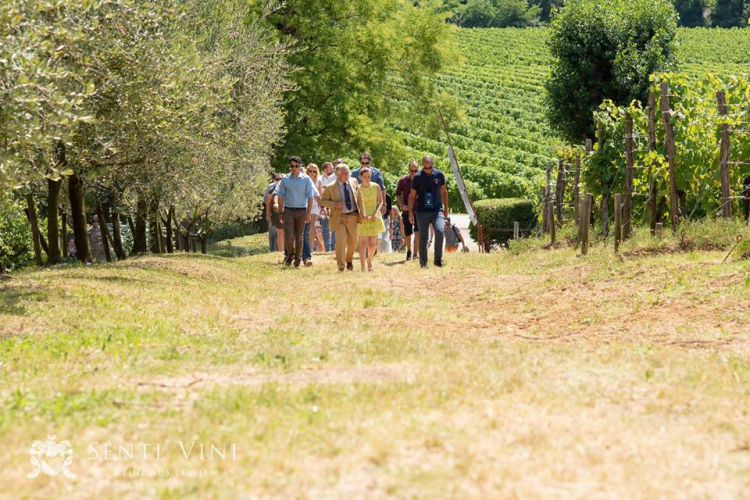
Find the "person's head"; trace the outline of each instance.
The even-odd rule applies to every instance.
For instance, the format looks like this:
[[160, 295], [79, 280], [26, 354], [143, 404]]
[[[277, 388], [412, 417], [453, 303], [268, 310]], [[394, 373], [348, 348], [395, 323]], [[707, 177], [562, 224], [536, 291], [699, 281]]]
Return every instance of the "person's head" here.
[[401, 216], [398, 207], [395, 205], [393, 205], [391, 209], [391, 217], [395, 220], [399, 218]]
[[281, 173], [275, 173], [274, 176], [274, 180], [275, 182], [279, 182], [282, 178], [283, 177]]
[[369, 185], [372, 173], [371, 169], [367, 166], [363, 166], [360, 171], [360, 177], [362, 181], [362, 184], [366, 186]]
[[317, 165], [313, 163], [307, 165], [306, 171], [307, 175], [316, 180], [319, 174], [319, 169]]
[[344, 163], [342, 163], [336, 167], [337, 171], [337, 177], [340, 182], [344, 183], [349, 180], [350, 175], [349, 166]]
[[444, 219], [445, 225], [446, 227], [450, 227], [451, 225], [451, 221], [450, 217], [445, 217], [445, 221]]
[[334, 167], [338, 167], [340, 165], [344, 163], [344, 159], [342, 158], [337, 158], [337, 159], [333, 161], [333, 163]]
[[299, 174], [301, 166], [301, 158], [298, 156], [293, 156], [289, 158], [289, 163], [290, 171], [292, 175], [297, 176]]
[[362, 152], [359, 156], [359, 160], [360, 164], [362, 167], [369, 166], [371, 165], [372, 159], [371, 155], [370, 154], [366, 152]]
[[329, 176], [333, 173], [334, 169], [334, 166], [332, 162], [325, 162], [322, 166], [322, 170], [324, 175]]
[[409, 162], [408, 167], [408, 171], [410, 176], [414, 175], [418, 172], [419, 168], [418, 162], [415, 160], [413, 160]]
[[422, 165], [423, 169], [427, 171], [429, 173], [431, 173], [434, 166], [434, 160], [433, 156], [429, 155], [426, 155], [422, 157]]

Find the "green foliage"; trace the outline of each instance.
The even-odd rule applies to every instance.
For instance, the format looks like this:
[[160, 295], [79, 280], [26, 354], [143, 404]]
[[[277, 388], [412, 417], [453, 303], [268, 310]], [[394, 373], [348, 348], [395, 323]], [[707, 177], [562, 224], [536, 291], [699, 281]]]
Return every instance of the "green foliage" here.
[[668, 69], [674, 62], [675, 39], [677, 34], [677, 16], [670, 0], [614, 0], [606, 2], [595, 0], [572, 0], [552, 22], [549, 44], [554, 61], [547, 85], [550, 123], [566, 140], [575, 143], [594, 135], [593, 111], [607, 98], [619, 105], [625, 105], [635, 99], [645, 100], [648, 89], [648, 77], [655, 72]]
[[34, 258], [32, 246], [31, 227], [23, 211], [25, 204], [15, 198], [8, 192], [0, 191], [0, 263], [6, 271], [23, 267], [33, 264]]
[[[747, 77], [728, 77], [720, 78], [710, 74], [700, 79], [681, 74], [658, 74], [653, 77], [652, 90], [655, 94], [657, 106], [661, 98], [659, 85], [663, 80], [669, 84], [673, 114], [672, 123], [676, 144], [676, 179], [678, 189], [686, 192], [688, 216], [718, 215], [721, 207], [719, 155], [720, 133], [722, 124], [729, 124], [731, 146], [730, 187], [732, 197], [738, 197], [743, 189], [743, 181], [750, 173], [750, 128], [747, 121], [747, 103], [750, 98], [750, 82]], [[648, 112], [637, 101], [627, 108], [615, 106], [611, 101], [606, 101], [595, 115], [596, 124], [601, 131], [601, 141], [584, 164], [583, 179], [587, 190], [597, 194], [609, 192], [622, 192], [625, 172], [624, 149], [625, 114], [629, 111], [634, 121], [634, 158], [635, 164], [634, 197], [639, 208], [648, 197], [648, 188], [651, 178], [656, 182], [658, 197], [668, 192], [668, 180], [667, 155], [664, 144], [664, 127], [658, 109], [655, 122], [656, 148], [653, 152], [648, 151]], [[726, 93], [728, 112], [726, 118], [719, 115], [715, 92], [721, 90]], [[739, 212], [739, 199], [732, 200], [734, 214]], [[635, 215], [642, 219], [646, 216], [646, 210], [636, 210]]]
[[[452, 14], [450, 21], [462, 27], [473, 28], [479, 27], [483, 28], [492, 27], [520, 27], [532, 25], [537, 23], [544, 7], [536, 4], [541, 2], [535, 2], [531, 4], [525, 0], [469, 0], [463, 1], [445, 2], [441, 10], [449, 10]], [[549, 10], [545, 13], [549, 16]]]
[[[404, 149], [392, 127], [411, 122], [435, 133], [440, 125], [433, 107], [442, 100], [437, 93], [434, 76], [452, 57], [452, 28], [443, 21], [445, 16], [406, 0], [288, 0], [281, 5], [266, 19], [276, 30], [280, 39], [293, 45], [294, 50], [287, 59], [296, 69], [291, 76], [296, 89], [286, 96], [286, 139], [278, 148], [277, 164], [286, 166], [286, 157], [293, 154], [302, 156], [304, 161], [321, 162], [341, 156], [355, 156], [360, 150], [371, 150], [378, 167], [393, 168], [403, 161]], [[446, 99], [446, 109], [452, 108]]]
[[748, 16], [750, 9], [750, 4], [745, 0], [716, 0], [716, 3], [712, 10], [711, 16], [712, 24], [715, 26], [727, 28], [736, 27], [747, 27], [748, 23]]
[[259, 229], [257, 223], [247, 222], [230, 222], [219, 225], [216, 229], [215, 228], [208, 239], [209, 243], [214, 243], [235, 238], [253, 235], [259, 232]]
[[[485, 241], [493, 245], [505, 244], [508, 240], [512, 239], [514, 223], [519, 222], [521, 232], [529, 230], [536, 224], [536, 216], [533, 203], [527, 200], [514, 198], [490, 199], [478, 201], [474, 205], [479, 223], [483, 226], [483, 233]], [[477, 227], [472, 225], [470, 231], [473, 238], [477, 240]]]
[[679, 22], [680, 26], [689, 27], [701, 27], [706, 26], [707, 22], [705, 12], [708, 7], [708, 0], [673, 0], [675, 8], [679, 15]]

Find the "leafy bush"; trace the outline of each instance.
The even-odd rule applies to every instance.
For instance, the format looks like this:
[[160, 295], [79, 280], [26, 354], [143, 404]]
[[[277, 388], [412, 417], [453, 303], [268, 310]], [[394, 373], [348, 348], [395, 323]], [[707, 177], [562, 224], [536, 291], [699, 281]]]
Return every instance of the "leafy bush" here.
[[212, 232], [208, 239], [208, 243], [214, 243], [230, 239], [253, 235], [259, 232], [258, 223], [248, 222], [236, 223], [227, 223], [219, 226]]
[[24, 213], [24, 204], [20, 201], [13, 198], [12, 194], [5, 192], [0, 192], [0, 262], [6, 271], [20, 268], [33, 264], [34, 258], [32, 247], [31, 227]]
[[[536, 224], [536, 216], [533, 203], [525, 199], [511, 198], [505, 199], [491, 199], [478, 201], [474, 205], [478, 219], [482, 226], [485, 242], [491, 245], [499, 245], [504, 244], [513, 237], [514, 222], [519, 222], [521, 232], [531, 229]], [[477, 227], [472, 224], [470, 231], [473, 238], [477, 238]]]

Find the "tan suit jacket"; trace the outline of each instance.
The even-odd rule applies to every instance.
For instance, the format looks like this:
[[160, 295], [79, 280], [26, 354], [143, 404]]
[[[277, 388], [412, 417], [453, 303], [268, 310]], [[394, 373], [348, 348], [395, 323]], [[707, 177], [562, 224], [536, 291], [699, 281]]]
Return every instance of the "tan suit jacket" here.
[[[343, 203], [343, 201], [339, 187], [338, 180], [325, 188], [321, 198], [321, 204], [331, 210], [330, 217], [330, 228], [337, 228], [340, 223], [343, 209], [335, 207], [336, 203]], [[363, 213], [359, 201], [360, 197], [358, 182], [354, 179], [349, 179], [348, 181], [353, 197], [352, 202], [360, 213]]]

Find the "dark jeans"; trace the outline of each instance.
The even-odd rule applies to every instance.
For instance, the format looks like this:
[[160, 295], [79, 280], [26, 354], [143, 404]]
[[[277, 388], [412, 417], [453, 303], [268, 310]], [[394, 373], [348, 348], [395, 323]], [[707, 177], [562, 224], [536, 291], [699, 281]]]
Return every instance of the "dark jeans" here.
[[276, 229], [272, 224], [269, 224], [269, 252], [276, 252], [278, 249], [277, 239], [278, 237]]
[[306, 211], [305, 209], [299, 210], [285, 209], [284, 214], [284, 227], [285, 249], [287, 260], [294, 259], [295, 264], [299, 264], [302, 259], [303, 251], [303, 245]]
[[419, 256], [421, 265], [426, 267], [428, 260], [428, 256], [427, 252], [429, 237], [429, 225], [432, 224], [435, 232], [435, 240], [434, 261], [437, 263], [442, 263], [442, 259], [444, 238], [444, 221], [443, 210], [435, 212], [415, 212], [416, 223], [419, 228]]
[[311, 224], [307, 223], [304, 228], [303, 239], [303, 252], [302, 257], [303, 261], [311, 260], [312, 256], [311, 251], [311, 241], [310, 237], [311, 229]]
[[329, 218], [322, 218], [318, 220], [320, 220], [322, 231], [322, 235], [324, 243], [325, 251], [329, 253], [332, 249], [331, 241], [330, 222]]

